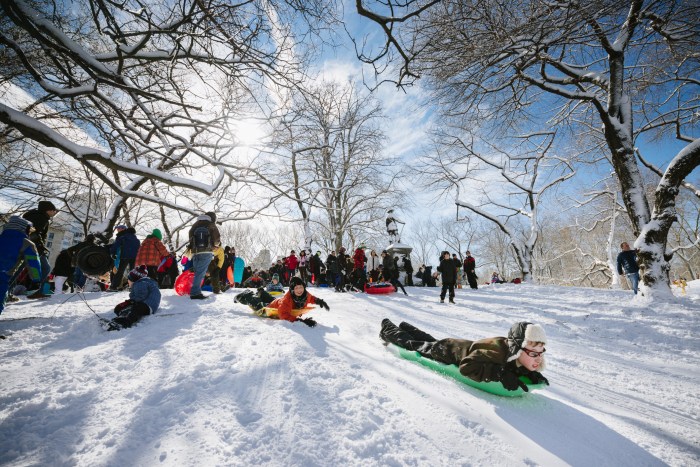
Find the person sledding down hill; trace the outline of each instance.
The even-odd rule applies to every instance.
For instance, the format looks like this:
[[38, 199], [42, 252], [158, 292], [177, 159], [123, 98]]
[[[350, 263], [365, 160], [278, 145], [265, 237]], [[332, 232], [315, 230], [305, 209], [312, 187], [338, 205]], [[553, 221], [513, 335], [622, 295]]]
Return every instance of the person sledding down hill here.
[[527, 322], [517, 322], [511, 328], [507, 337], [495, 337], [474, 341], [463, 339], [450, 338], [438, 340], [429, 334], [405, 322], [400, 323], [398, 327], [388, 319], [383, 319], [380, 336], [384, 341], [412, 351], [416, 351], [424, 357], [449, 365], [456, 365], [463, 376], [478, 382], [500, 381], [507, 391], [516, 391], [519, 387], [528, 392], [527, 386], [518, 377], [526, 375], [534, 384], [550, 384], [541, 373], [545, 367], [544, 359], [546, 336], [541, 326]]
[[252, 291], [245, 291], [235, 297], [235, 301], [249, 306], [260, 316], [274, 317], [268, 314], [265, 310], [276, 310], [278, 318], [284, 320], [292, 322], [298, 321], [303, 323], [310, 327], [315, 327], [316, 321], [312, 318], [301, 318], [299, 313], [294, 313], [295, 310], [301, 310], [307, 308], [310, 304], [315, 304], [327, 310], [331, 309], [324, 300], [316, 297], [307, 291], [304, 283], [300, 277], [292, 277], [290, 281], [290, 290], [285, 293], [282, 297], [275, 298], [260, 287], [257, 295]]

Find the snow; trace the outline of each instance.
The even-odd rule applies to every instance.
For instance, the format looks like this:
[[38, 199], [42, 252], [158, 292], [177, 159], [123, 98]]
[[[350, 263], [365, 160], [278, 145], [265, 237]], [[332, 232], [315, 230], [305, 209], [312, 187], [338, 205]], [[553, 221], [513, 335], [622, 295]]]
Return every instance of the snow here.
[[[684, 466], [700, 464], [699, 386], [700, 382], [700, 283], [693, 282], [675, 304], [653, 303], [653, 308], [634, 300], [630, 291], [506, 284], [457, 290], [457, 305], [438, 304], [438, 288], [408, 288], [409, 295], [339, 294], [325, 288], [309, 288], [328, 302], [332, 310], [309, 313], [320, 323], [316, 328], [255, 317], [245, 306], [233, 302], [233, 290], [196, 303], [165, 290], [161, 310], [132, 329], [105, 333], [89, 308], [108, 318], [114, 305], [126, 298], [126, 293], [54, 296], [43, 302], [25, 300], [9, 305], [0, 317], [0, 366], [0, 466], [41, 465], [246, 465], [297, 466], [509, 465]], [[543, 325], [548, 335], [546, 375], [552, 386], [520, 398], [504, 398], [478, 391], [396, 356], [382, 345], [377, 334], [383, 317], [408, 321], [439, 337], [480, 338], [505, 334], [512, 323], [525, 319]]]

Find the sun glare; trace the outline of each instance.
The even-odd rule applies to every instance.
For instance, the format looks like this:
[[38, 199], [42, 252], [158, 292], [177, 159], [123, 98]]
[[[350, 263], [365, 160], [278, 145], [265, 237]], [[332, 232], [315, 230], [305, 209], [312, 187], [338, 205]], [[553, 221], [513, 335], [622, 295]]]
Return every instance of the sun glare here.
[[231, 126], [234, 139], [237, 143], [243, 146], [250, 147], [258, 145], [263, 141], [266, 135], [265, 128], [258, 121], [251, 119], [244, 120], [236, 120], [232, 122]]

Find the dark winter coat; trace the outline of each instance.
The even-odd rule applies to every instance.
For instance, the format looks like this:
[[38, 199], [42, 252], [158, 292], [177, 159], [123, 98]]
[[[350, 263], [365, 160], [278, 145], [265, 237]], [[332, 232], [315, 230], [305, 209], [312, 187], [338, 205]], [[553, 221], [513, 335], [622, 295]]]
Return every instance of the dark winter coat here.
[[403, 265], [405, 270], [408, 275], [412, 274], [414, 270], [410, 259], [408, 257], [404, 257], [403, 260]]
[[390, 277], [391, 272], [394, 268], [394, 262], [392, 258], [389, 254], [386, 254], [382, 259], [382, 264], [383, 274], [386, 278]]
[[[214, 247], [221, 245], [220, 233], [215, 224], [208, 215], [200, 215], [190, 229], [188, 236], [190, 243], [190, 249], [193, 254], [212, 252]], [[196, 229], [203, 226], [209, 229], [210, 241], [210, 246], [195, 250], [194, 247], [193, 236]]]
[[464, 259], [463, 268], [465, 273], [474, 273], [475, 271], [475, 260], [472, 256], [468, 256]]
[[631, 274], [639, 271], [637, 260], [637, 255], [635, 250], [627, 250], [619, 253], [617, 257], [617, 266], [618, 274]]
[[109, 247], [110, 254], [115, 255], [119, 253], [120, 261], [127, 259], [135, 259], [137, 255], [141, 243], [138, 239], [134, 228], [128, 228], [117, 233], [114, 243]]
[[518, 365], [516, 360], [507, 361], [511, 355], [506, 337], [494, 337], [475, 341], [451, 338], [438, 340], [432, 347], [430, 355], [432, 359], [448, 364], [454, 364], [458, 366], [461, 374], [476, 381], [498, 381], [500, 373], [505, 369], [512, 371], [519, 375], [529, 375], [533, 373], [522, 366]]
[[442, 283], [445, 284], [456, 284], [456, 267], [453, 258], [448, 258], [442, 260], [437, 268], [437, 270], [441, 273]]
[[53, 276], [60, 276], [72, 278], [74, 271], [74, 262], [76, 249], [72, 248], [68, 248], [70, 249], [65, 249], [60, 252], [56, 259], [52, 272]]
[[129, 296], [132, 301], [144, 303], [149, 306], [151, 313], [155, 313], [159, 307], [161, 299], [161, 293], [158, 285], [156, 281], [147, 277], [145, 277], [140, 279], [132, 284]]
[[328, 272], [335, 274], [339, 273], [340, 269], [340, 267], [338, 263], [338, 259], [335, 255], [329, 254], [326, 260], [326, 267]]
[[51, 221], [51, 217], [46, 212], [35, 209], [26, 212], [22, 217], [31, 222], [35, 230], [29, 236], [29, 240], [33, 242], [36, 247], [37, 251], [40, 255], [44, 255], [48, 253], [48, 250], [45, 245], [48, 235], [48, 231]]

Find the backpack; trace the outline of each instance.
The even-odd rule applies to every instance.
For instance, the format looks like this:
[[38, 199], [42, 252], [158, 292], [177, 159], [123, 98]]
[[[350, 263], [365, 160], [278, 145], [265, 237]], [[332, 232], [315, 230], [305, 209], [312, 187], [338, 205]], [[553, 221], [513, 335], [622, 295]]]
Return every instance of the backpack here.
[[192, 241], [193, 247], [195, 251], [202, 250], [210, 249], [212, 245], [211, 244], [211, 238], [208, 226], [200, 226], [194, 230], [192, 237]]

